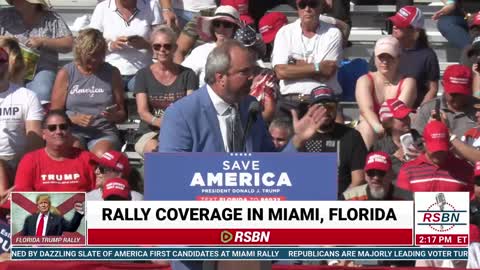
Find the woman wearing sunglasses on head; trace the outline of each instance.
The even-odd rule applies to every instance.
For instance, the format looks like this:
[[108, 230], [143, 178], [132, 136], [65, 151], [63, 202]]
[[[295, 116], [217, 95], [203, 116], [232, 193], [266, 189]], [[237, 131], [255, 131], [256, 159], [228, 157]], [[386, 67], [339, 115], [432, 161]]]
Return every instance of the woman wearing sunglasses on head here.
[[191, 68], [199, 77], [199, 82], [200, 86], [205, 85], [204, 76], [205, 78], [205, 66], [208, 54], [216, 47], [221, 44], [226, 40], [233, 39], [235, 32], [240, 26], [240, 17], [238, 11], [234, 8], [230, 6], [221, 6], [217, 8], [213, 17], [199, 17], [197, 25], [198, 29], [197, 30], [199, 35], [204, 41], [208, 42], [194, 49], [188, 57], [183, 61], [182, 65]]
[[72, 122], [72, 133], [75, 138], [74, 146], [89, 150], [98, 156], [111, 149], [119, 149], [121, 145], [116, 124], [125, 121], [126, 117], [124, 106], [124, 94], [121, 76], [118, 69], [105, 61], [105, 56], [107, 49], [107, 44], [101, 32], [92, 28], [81, 30], [75, 41], [74, 52], [74, 61], [66, 65], [58, 72], [52, 93], [51, 109], [65, 109]]
[[134, 89], [138, 113], [142, 121], [138, 130], [136, 138], [135, 151], [141, 155], [156, 150], [158, 143], [158, 136], [162, 121], [163, 113], [173, 102], [191, 93], [198, 88], [198, 77], [191, 69], [174, 63], [173, 58], [177, 47], [176, 45], [177, 35], [169, 26], [163, 25], [154, 29], [151, 35], [151, 40], [155, 63], [140, 70], [136, 76], [136, 80]]
[[15, 179], [15, 191], [55, 191], [62, 192], [89, 191], [95, 188], [95, 168], [91, 160], [91, 154], [87, 151], [72, 146], [73, 138], [71, 132], [71, 122], [69, 118], [63, 110], [50, 110], [42, 121], [43, 137], [46, 143], [44, 148], [39, 149], [26, 154], [19, 163]]

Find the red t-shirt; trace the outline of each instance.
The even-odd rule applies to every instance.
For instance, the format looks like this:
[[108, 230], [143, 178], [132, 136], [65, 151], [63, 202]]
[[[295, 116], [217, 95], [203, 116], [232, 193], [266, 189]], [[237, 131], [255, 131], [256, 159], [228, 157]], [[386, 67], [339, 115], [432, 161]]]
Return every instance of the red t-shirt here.
[[61, 161], [57, 161], [50, 158], [47, 154], [45, 148], [43, 148], [26, 154], [19, 163], [15, 179], [15, 191], [60, 191], [62, 192], [89, 191], [95, 188], [95, 167], [92, 161], [90, 152], [76, 148], [73, 148], [70, 156]]
[[473, 167], [465, 161], [457, 158], [450, 154], [445, 164], [439, 167], [433, 164], [426, 158], [424, 153], [417, 158], [404, 164], [399, 171], [397, 182], [397, 187], [414, 192], [433, 192], [437, 191], [442, 192], [466, 191], [473, 192]]

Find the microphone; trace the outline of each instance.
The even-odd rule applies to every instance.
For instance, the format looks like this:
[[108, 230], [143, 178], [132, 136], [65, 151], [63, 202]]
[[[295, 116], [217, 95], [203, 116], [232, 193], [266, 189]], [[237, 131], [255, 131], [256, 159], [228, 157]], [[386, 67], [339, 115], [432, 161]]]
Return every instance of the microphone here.
[[250, 132], [253, 125], [257, 119], [257, 114], [261, 111], [261, 107], [258, 101], [257, 100], [250, 102], [248, 109], [248, 116], [246, 124], [244, 131], [243, 137], [241, 142], [242, 142], [241, 146], [244, 152], [246, 152], [246, 140]]
[[445, 204], [446, 206], [446, 201], [444, 193], [438, 193], [436, 196], [436, 200], [438, 207], [439, 205], [440, 211], [441, 211], [445, 210], [444, 209]]

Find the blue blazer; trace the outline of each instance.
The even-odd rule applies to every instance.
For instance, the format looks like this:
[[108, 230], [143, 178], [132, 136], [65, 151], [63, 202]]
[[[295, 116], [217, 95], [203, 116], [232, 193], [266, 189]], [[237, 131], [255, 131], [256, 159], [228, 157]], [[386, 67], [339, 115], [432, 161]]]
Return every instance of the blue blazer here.
[[[193, 93], [173, 103], [165, 112], [160, 130], [159, 141], [159, 152], [225, 152], [223, 141], [215, 108], [208, 94], [206, 85]], [[246, 141], [246, 148], [247, 152], [276, 152], [273, 143], [264, 121], [260, 113], [258, 113], [257, 118], [251, 129]], [[241, 120], [244, 128], [247, 120], [249, 104], [256, 98], [247, 95], [239, 104], [239, 108]]]

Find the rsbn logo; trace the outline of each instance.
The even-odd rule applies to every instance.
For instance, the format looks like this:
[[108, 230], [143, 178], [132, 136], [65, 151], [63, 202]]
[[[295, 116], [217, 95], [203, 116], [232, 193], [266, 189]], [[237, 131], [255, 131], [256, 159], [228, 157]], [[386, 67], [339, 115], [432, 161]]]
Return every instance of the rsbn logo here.
[[428, 226], [432, 229], [437, 232], [446, 232], [452, 229], [457, 225], [466, 225], [466, 223], [460, 221], [460, 216], [468, 212], [465, 210], [458, 210], [450, 203], [447, 200], [444, 193], [438, 193], [435, 197], [436, 201], [429, 206], [426, 210], [418, 210], [418, 213], [421, 213], [422, 217], [422, 221], [416, 225], [421, 226]]

